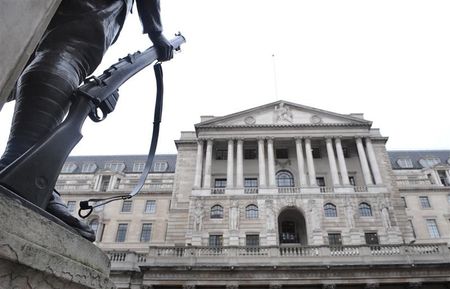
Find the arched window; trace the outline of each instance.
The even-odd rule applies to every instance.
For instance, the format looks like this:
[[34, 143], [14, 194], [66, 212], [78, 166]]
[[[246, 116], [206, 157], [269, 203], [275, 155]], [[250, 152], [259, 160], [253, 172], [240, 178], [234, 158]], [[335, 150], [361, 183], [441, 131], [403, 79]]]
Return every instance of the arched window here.
[[371, 206], [367, 203], [364, 202], [359, 204], [359, 208], [360, 216], [366, 217], [371, 216], [372, 216], [372, 213]]
[[257, 219], [259, 216], [258, 207], [256, 205], [252, 204], [246, 207], [246, 218], [249, 219]]
[[277, 186], [280, 187], [294, 187], [294, 179], [292, 174], [288, 171], [279, 171], [276, 176]]
[[223, 217], [223, 207], [219, 205], [213, 205], [215, 206], [211, 207], [210, 218], [213, 219], [222, 219]]
[[90, 221], [89, 225], [95, 233], [96, 235], [97, 233], [97, 232], [99, 225], [98, 219], [92, 219], [94, 220]]
[[325, 217], [337, 217], [337, 210], [335, 205], [331, 203], [328, 203], [324, 205], [324, 213]]

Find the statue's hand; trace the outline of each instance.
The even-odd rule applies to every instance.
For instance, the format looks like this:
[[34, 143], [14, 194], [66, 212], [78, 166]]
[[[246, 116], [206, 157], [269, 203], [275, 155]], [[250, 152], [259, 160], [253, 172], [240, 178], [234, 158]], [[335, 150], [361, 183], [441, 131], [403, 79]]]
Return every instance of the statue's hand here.
[[161, 61], [167, 61], [173, 58], [173, 47], [163, 34], [159, 32], [155, 32], [157, 33], [150, 33], [148, 34], [150, 39], [153, 43], [156, 49], [158, 56], [158, 60]]

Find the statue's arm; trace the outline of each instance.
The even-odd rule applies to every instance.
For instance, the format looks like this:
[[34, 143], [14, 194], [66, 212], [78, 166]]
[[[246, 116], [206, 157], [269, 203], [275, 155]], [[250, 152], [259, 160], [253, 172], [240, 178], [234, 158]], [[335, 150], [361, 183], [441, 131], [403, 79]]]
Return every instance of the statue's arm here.
[[139, 15], [143, 28], [143, 32], [150, 35], [161, 34], [163, 29], [162, 28], [160, 13], [160, 0], [137, 0], [136, 2], [137, 8]]

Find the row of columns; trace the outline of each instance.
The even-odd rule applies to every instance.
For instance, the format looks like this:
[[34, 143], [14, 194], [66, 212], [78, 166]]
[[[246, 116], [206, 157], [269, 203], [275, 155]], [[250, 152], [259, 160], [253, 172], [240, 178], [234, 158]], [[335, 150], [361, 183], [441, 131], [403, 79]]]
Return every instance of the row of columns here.
[[[326, 138], [326, 147], [333, 186], [346, 185], [350, 184], [341, 140], [341, 138]], [[297, 158], [300, 186], [317, 186], [315, 169], [310, 138], [296, 138], [295, 143]], [[370, 138], [364, 138], [365, 149], [362, 138], [356, 137], [356, 145], [364, 179], [366, 185], [370, 185], [377, 184], [382, 184], [382, 179], [371, 140]], [[258, 155], [259, 187], [276, 187], [276, 179], [274, 147], [272, 138], [267, 138], [268, 183], [266, 177], [265, 139], [259, 137], [258, 142]], [[213, 145], [213, 140], [209, 138], [206, 142], [206, 151], [203, 180], [203, 187], [201, 183], [202, 176], [204, 141], [199, 139], [198, 143], [194, 187], [210, 188], [211, 184], [212, 151]], [[236, 145], [236, 187], [240, 188], [244, 186], [243, 163], [243, 139], [238, 139]], [[227, 164], [227, 187], [232, 189], [234, 182], [234, 139], [228, 140]], [[307, 169], [308, 175], [305, 171], [305, 164]], [[336, 150], [337, 162], [335, 155], [334, 150]], [[338, 166], [340, 174], [339, 179]]]

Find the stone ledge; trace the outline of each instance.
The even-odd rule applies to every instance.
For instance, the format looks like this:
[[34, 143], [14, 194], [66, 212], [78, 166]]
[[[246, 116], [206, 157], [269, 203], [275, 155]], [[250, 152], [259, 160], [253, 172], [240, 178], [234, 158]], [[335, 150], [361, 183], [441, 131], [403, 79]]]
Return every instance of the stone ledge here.
[[[0, 192], [0, 250], [0, 288], [16, 288], [12, 282], [24, 282], [22, 277], [26, 276], [29, 283], [33, 281], [35, 285], [25, 288], [51, 288], [44, 280], [57, 280], [53, 288], [89, 288], [108, 289], [115, 288], [114, 284], [109, 280], [109, 270], [110, 262], [106, 255], [97, 247], [80, 236], [51, 221], [32, 210], [22, 206], [20, 200], [14, 199]], [[62, 287], [56, 284], [65, 284]]]

